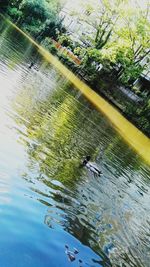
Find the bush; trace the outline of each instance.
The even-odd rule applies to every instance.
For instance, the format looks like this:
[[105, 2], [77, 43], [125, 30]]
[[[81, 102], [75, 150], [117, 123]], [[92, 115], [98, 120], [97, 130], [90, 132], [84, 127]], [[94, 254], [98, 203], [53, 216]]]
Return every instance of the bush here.
[[52, 39], [48, 37], [47, 37], [41, 42], [41, 46], [42, 45], [47, 49], [53, 54], [55, 54], [53, 55], [57, 54], [57, 50], [54, 44], [53, 43]]

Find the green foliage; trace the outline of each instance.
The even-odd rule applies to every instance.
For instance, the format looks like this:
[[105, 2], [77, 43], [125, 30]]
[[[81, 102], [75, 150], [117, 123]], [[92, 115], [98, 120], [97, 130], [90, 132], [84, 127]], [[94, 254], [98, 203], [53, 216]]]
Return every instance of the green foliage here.
[[57, 50], [54, 44], [53, 43], [51, 38], [47, 37], [41, 42], [42, 45], [48, 49], [51, 53], [55, 55], [56, 53], [57, 55]]
[[[144, 69], [148, 67], [149, 61], [150, 43], [149, 38], [150, 26], [149, 15], [149, 11], [148, 7], [143, 9], [134, 6], [127, 0], [122, 1], [118, 0], [110, 1], [106, 0], [102, 0], [95, 10], [95, 5], [90, 2], [84, 6], [85, 12], [79, 13], [75, 10], [69, 13], [71, 17], [77, 19], [86, 31], [79, 39], [83, 40], [84, 48], [69, 35], [63, 25], [63, 19], [59, 17], [59, 11], [62, 9], [59, 0], [17, 0], [9, 1], [7, 0], [5, 7], [8, 6], [8, 13], [19, 26], [32, 35], [38, 41], [44, 43], [45, 47], [55, 55], [56, 50], [49, 38], [52, 38], [58, 41], [64, 46], [70, 49], [81, 59], [82, 63], [80, 67], [90, 74], [91, 79], [97, 80], [98, 75], [97, 68], [102, 65], [103, 69], [103, 73], [109, 74], [118, 83], [131, 87], [141, 74]], [[66, 56], [58, 53], [59, 57], [67, 64], [70, 64], [70, 59]]]
[[23, 27], [25, 31], [30, 33], [32, 36], [36, 38], [40, 33], [41, 32], [40, 23], [35, 22], [30, 25], [28, 24], [24, 24]]
[[65, 33], [65, 29], [62, 25], [61, 21], [59, 19], [55, 18], [54, 21], [51, 17], [51, 19], [47, 19], [43, 25], [42, 24], [42, 29], [40, 35], [40, 36], [43, 40], [44, 37], [51, 37], [55, 39], [56, 40], [58, 39], [59, 35], [63, 33], [64, 31]]
[[81, 50], [81, 47], [78, 46], [74, 48], [74, 51], [73, 51], [75, 55], [80, 56], [82, 48]]
[[23, 16], [22, 11], [18, 10], [16, 7], [10, 8], [9, 6], [7, 13], [8, 11], [8, 13], [14, 20], [15, 21], [16, 21], [21, 17]]
[[150, 97], [146, 102], [143, 109], [141, 113], [143, 114], [141, 115], [146, 115], [149, 119], [150, 122]]
[[[82, 40], [86, 48], [84, 48], [84, 58], [82, 61], [86, 68], [90, 68], [89, 65], [98, 64], [103, 64], [103, 69], [110, 73], [116, 70], [116, 80], [117, 80], [125, 85], [130, 86], [139, 77], [143, 70], [148, 64], [148, 58], [150, 50], [149, 31], [150, 33], [149, 9], [147, 5], [142, 9], [134, 3], [131, 4], [128, 0], [124, 1], [117, 0], [113, 1], [103, 0], [95, 11], [95, 3], [90, 2], [85, 5], [85, 12], [72, 14], [72, 16], [75, 16], [86, 29], [86, 34], [82, 35]], [[77, 55], [80, 56], [83, 50], [78, 48], [74, 50]], [[145, 58], [147, 58], [147, 63], [145, 62]], [[94, 67], [92, 71], [95, 71]]]
[[29, 16], [30, 18], [32, 13], [32, 18], [42, 20], [40, 21], [44, 21], [46, 18], [46, 11], [45, 13], [46, 9], [44, 4], [43, 6], [43, 1], [37, 0], [23, 0], [20, 8], [22, 11], [24, 15], [24, 18], [25, 16], [27, 20]]
[[130, 64], [128, 67], [126, 66], [120, 78], [120, 81], [124, 84], [128, 86], [131, 84], [132, 85], [134, 81], [138, 78], [139, 78], [139, 77], [142, 72], [142, 67], [140, 65], [136, 66], [135, 64]]
[[59, 43], [63, 46], [73, 49], [74, 47], [73, 41], [72, 40], [69, 35], [65, 34], [62, 34], [59, 39]]
[[149, 116], [150, 112], [150, 108], [149, 110], [149, 115], [148, 113], [144, 114], [142, 114], [143, 112], [140, 113], [140, 115], [138, 115], [137, 120], [137, 124], [139, 129], [140, 129], [145, 133], [146, 133], [147, 136], [150, 137], [150, 130], [149, 132], [150, 126], [150, 114]]
[[87, 55], [90, 60], [94, 61], [99, 62], [101, 57], [100, 56], [100, 51], [98, 49], [94, 48], [92, 49], [88, 49], [87, 51]]
[[74, 54], [78, 56], [83, 62], [85, 61], [86, 53], [87, 53], [87, 49], [86, 48], [82, 48], [78, 46], [74, 48]]
[[58, 35], [66, 30], [64, 28], [62, 25], [62, 22], [58, 16], [58, 12], [60, 8], [59, 1], [51, 0], [52, 1], [46, 0], [16, 0], [14, 1], [8, 2], [8, 13], [12, 18], [14, 21], [18, 23], [20, 27], [21, 27], [26, 31], [30, 33], [33, 37], [38, 39], [40, 41], [44, 38], [48, 36], [57, 39]]

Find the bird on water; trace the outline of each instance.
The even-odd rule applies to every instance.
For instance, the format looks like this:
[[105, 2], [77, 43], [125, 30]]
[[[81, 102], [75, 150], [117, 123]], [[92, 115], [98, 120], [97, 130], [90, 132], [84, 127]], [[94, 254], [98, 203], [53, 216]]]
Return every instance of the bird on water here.
[[86, 156], [82, 163], [82, 166], [84, 166], [96, 175], [99, 176], [102, 174], [101, 169], [100, 171], [96, 163], [89, 161], [91, 160], [91, 156]]

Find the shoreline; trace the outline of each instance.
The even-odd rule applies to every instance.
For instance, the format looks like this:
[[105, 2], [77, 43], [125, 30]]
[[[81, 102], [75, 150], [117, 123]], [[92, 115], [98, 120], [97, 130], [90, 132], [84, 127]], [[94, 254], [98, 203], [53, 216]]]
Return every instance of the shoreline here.
[[102, 97], [75, 75], [53, 55], [31, 38], [31, 37], [9, 20], [7, 19], [3, 16], [5, 20], [30, 41], [37, 48], [39, 52], [49, 63], [53, 64], [55, 68], [61, 72], [77, 89], [81, 91], [84, 96], [92, 103], [95, 108], [104, 114], [107, 119], [111, 122], [116, 130], [123, 138], [126, 142], [130, 144], [133, 149], [148, 163], [150, 164], [150, 139], [145, 135], [137, 128], [123, 116], [120, 112], [107, 101]]

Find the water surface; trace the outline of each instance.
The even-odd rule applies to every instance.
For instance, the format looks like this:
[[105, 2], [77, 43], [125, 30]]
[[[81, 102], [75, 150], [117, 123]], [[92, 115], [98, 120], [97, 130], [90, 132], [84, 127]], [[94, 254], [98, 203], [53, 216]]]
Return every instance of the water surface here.
[[[34, 267], [87, 266], [133, 266], [137, 267], [150, 266], [150, 190], [149, 167], [118, 134], [106, 117], [95, 109], [73, 85], [39, 54], [37, 48], [11, 26], [1, 20], [0, 27], [0, 88], [1, 92], [0, 105], [0, 211], [1, 218], [0, 237], [0, 262], [2, 267], [21, 267], [30, 266]], [[87, 170], [79, 166], [83, 157], [89, 153], [96, 162], [104, 174], [100, 177], [95, 177]], [[66, 244], [72, 252], [75, 248], [79, 251], [74, 261], [70, 261], [65, 250]], [[34, 61], [34, 66], [29, 70], [30, 63]]]

